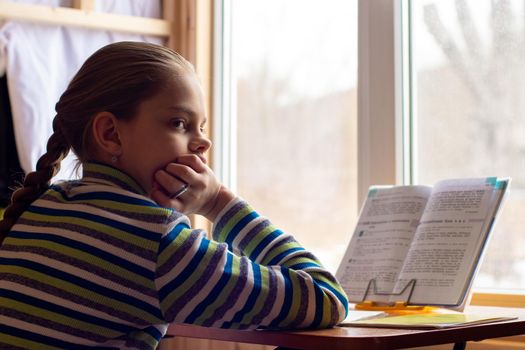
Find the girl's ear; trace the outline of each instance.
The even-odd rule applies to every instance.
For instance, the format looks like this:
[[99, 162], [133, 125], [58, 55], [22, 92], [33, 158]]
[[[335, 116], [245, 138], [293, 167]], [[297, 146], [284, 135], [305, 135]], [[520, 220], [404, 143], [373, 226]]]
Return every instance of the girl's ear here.
[[92, 126], [93, 136], [96, 144], [102, 156], [117, 157], [121, 155], [122, 151], [122, 147], [118, 131], [116, 118], [111, 112], [100, 112], [94, 117]]

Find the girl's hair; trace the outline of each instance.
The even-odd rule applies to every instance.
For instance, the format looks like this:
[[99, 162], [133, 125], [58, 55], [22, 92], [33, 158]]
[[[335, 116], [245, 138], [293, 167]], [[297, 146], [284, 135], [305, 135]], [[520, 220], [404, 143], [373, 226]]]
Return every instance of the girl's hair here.
[[129, 120], [135, 116], [138, 105], [143, 101], [154, 96], [169, 80], [189, 73], [194, 74], [193, 66], [177, 53], [165, 47], [153, 44], [138, 42], [118, 42], [103, 47], [90, 56], [75, 75], [55, 106], [56, 114], [52, 123], [53, 133], [48, 140], [46, 153], [38, 160], [35, 171], [26, 176], [22, 186], [13, 193], [10, 205], [6, 208], [3, 219], [0, 223], [0, 244], [21, 215], [33, 201], [40, 197], [48, 189], [52, 177], [58, 173], [61, 162], [72, 148], [81, 163], [93, 159], [92, 120], [97, 113], [105, 111], [110, 112], [118, 119]]

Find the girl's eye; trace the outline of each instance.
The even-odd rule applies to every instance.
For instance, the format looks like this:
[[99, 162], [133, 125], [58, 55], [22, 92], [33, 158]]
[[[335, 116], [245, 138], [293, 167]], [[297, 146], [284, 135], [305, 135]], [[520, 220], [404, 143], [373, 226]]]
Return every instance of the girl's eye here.
[[171, 121], [171, 126], [176, 129], [179, 130], [184, 130], [186, 128], [186, 124], [184, 120], [178, 119]]

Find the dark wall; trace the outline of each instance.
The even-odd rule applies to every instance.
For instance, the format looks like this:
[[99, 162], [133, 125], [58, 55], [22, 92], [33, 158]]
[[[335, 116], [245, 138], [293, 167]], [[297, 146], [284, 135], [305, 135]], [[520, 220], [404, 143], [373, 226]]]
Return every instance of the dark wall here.
[[14, 137], [13, 128], [12, 116], [7, 87], [7, 81], [6, 76], [0, 77], [0, 206], [4, 207], [9, 203], [11, 194], [14, 188], [18, 187], [23, 180], [24, 174], [20, 166]]

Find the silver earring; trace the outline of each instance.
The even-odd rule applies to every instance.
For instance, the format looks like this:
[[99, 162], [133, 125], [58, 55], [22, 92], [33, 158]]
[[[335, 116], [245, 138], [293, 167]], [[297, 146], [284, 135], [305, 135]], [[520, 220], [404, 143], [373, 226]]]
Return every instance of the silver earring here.
[[115, 155], [114, 154], [111, 158], [111, 162], [114, 164], [118, 161], [118, 157]]

